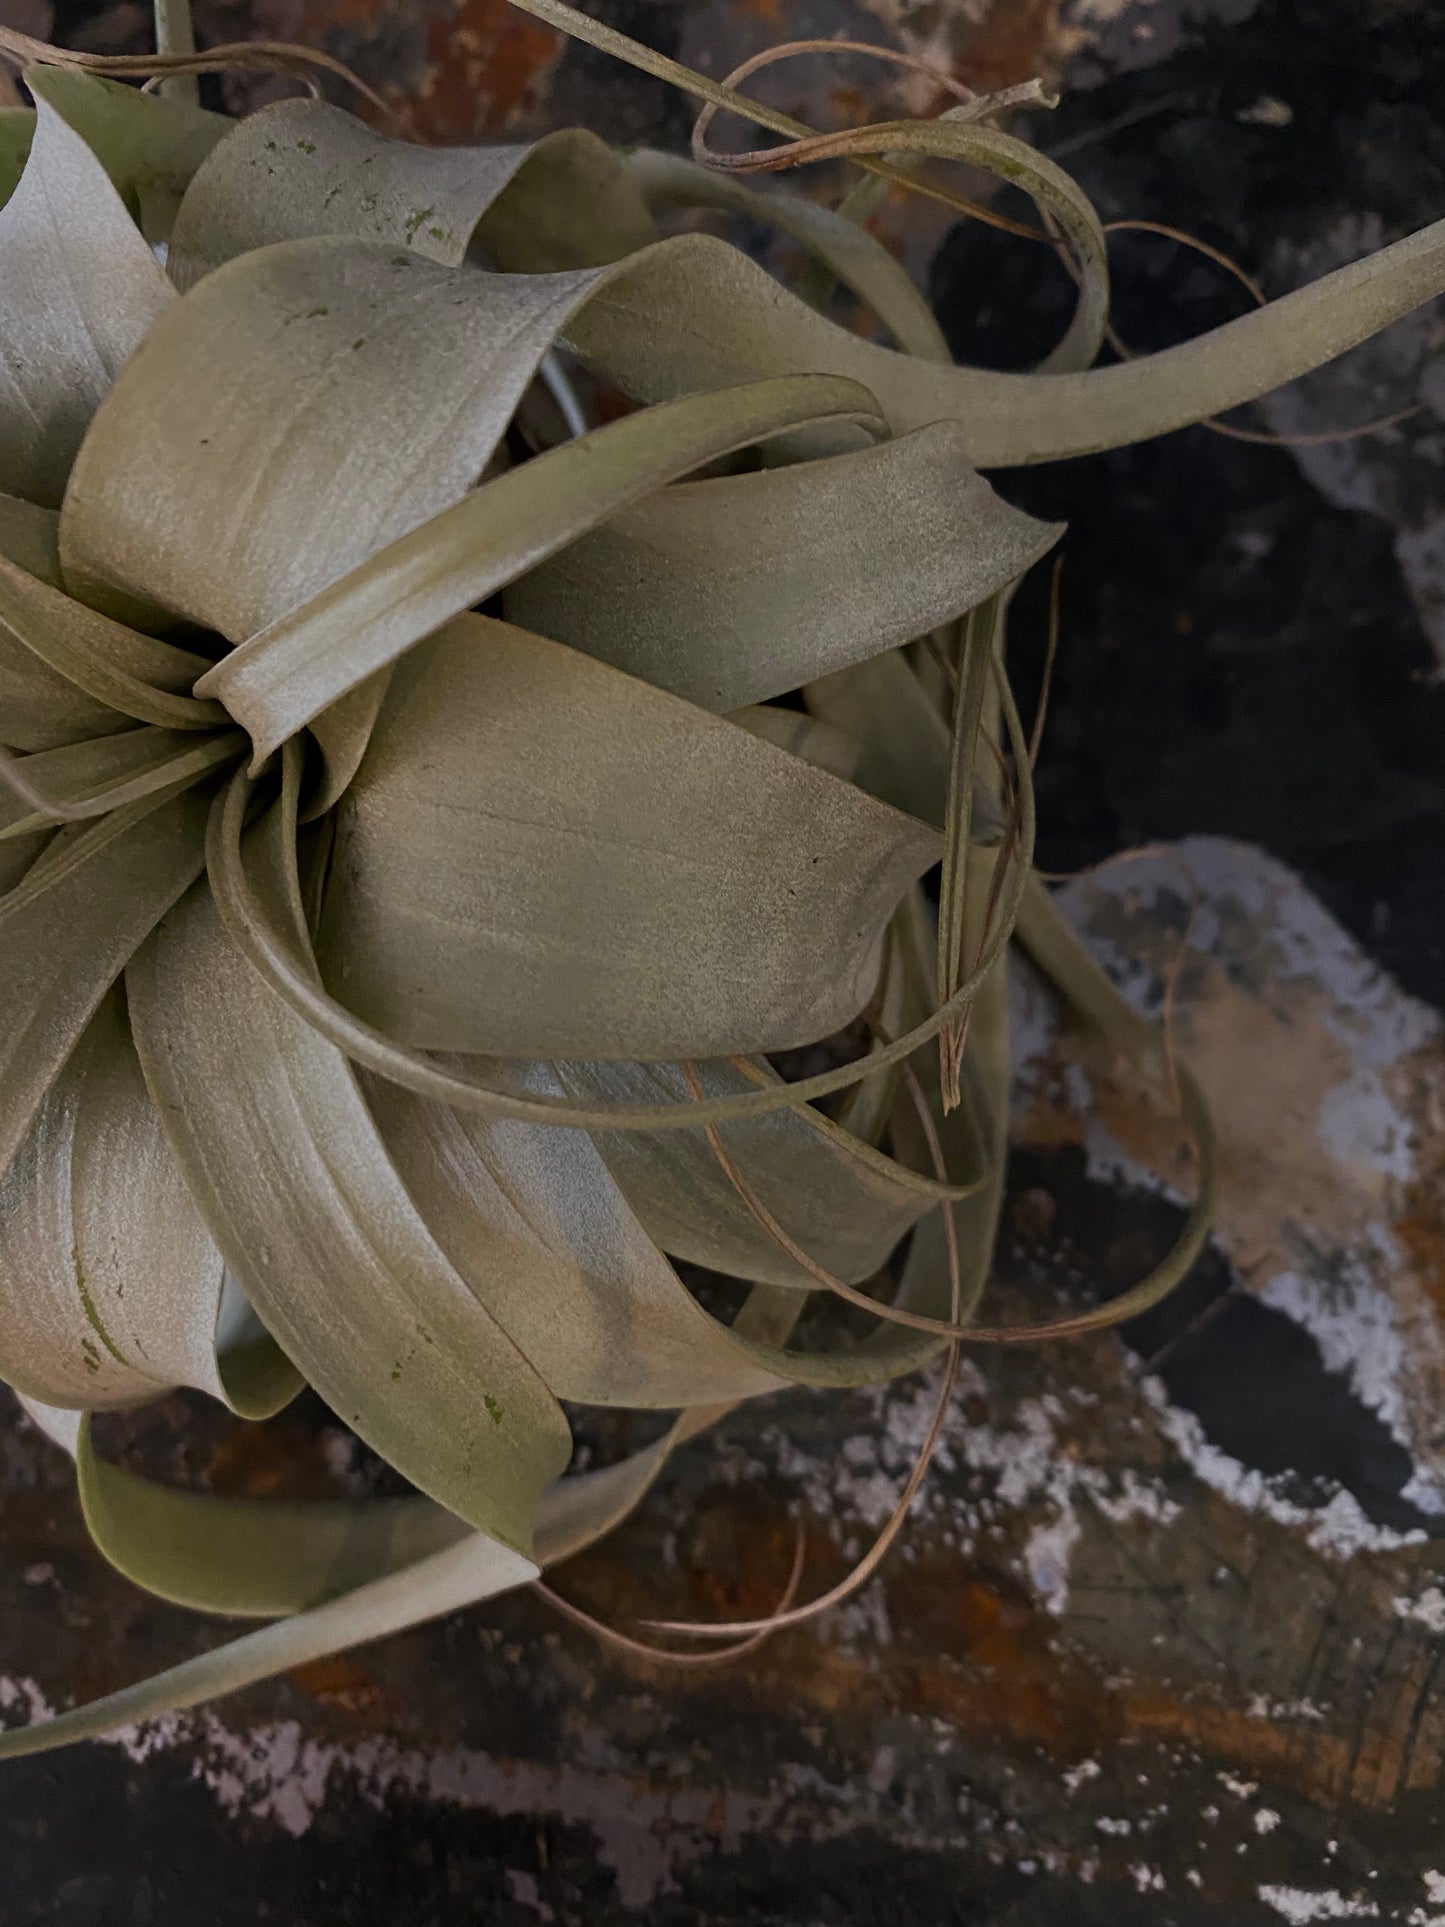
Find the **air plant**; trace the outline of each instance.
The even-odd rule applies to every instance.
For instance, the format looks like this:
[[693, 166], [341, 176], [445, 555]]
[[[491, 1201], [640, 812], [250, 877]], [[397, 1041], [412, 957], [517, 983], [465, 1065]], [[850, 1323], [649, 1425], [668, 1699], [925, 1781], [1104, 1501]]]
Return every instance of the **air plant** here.
[[[162, 1598], [272, 1623], [154, 1679], [0, 1741], [14, 1755], [201, 1700], [524, 1583], [609, 1529], [643, 1498], [675, 1449], [747, 1397], [891, 1377], [960, 1348], [1097, 1328], [1151, 1305], [1186, 1272], [1206, 1234], [1214, 1155], [1199, 1090], [1083, 952], [1032, 870], [1031, 746], [1009, 688], [1002, 633], [1010, 590], [1060, 534], [1003, 502], [979, 475], [1155, 436], [1254, 397], [1341, 351], [1445, 287], [1445, 223], [1171, 352], [1094, 369], [1109, 320], [1104, 230], [1074, 182], [992, 118], [1019, 95], [971, 100], [942, 116], [820, 137], [548, 0], [520, 4], [786, 137], [743, 157], [622, 156], [579, 130], [520, 147], [424, 149], [309, 97], [228, 122], [184, 96], [196, 67], [306, 57], [262, 48], [103, 63], [18, 40], [35, 109], [0, 114], [0, 513], [0, 986], [0, 1374], [74, 1460], [86, 1523], [104, 1557]], [[1006, 948], [1015, 937], [1113, 1047], [1169, 1075], [1198, 1151], [1199, 1196], [1175, 1251], [1122, 1299], [1048, 1325], [981, 1324], [1007, 1141]], [[963, 161], [1025, 191], [1076, 274], [1074, 319], [1037, 373], [953, 367], [929, 308], [861, 220], [880, 180], [919, 183], [922, 162]], [[193, 1386], [249, 1420], [275, 1413], [306, 1383], [415, 1487], [411, 1498], [292, 1504], [169, 1489], [103, 1457], [87, 1416]], [[673, 1413], [671, 1427], [641, 1453], [570, 1476], [566, 1401]], [[657, 225], [693, 207], [739, 212], [790, 234], [808, 256], [800, 295], [721, 238]], [[833, 156], [865, 170], [841, 210], [747, 184], [745, 174]], [[789, 1342], [812, 1293], [862, 1305], [872, 1333], [829, 1349]], [[827, 1601], [659, 1636], [672, 1651], [724, 1652]], [[750, 1293], [730, 1324], [707, 1309], [674, 1260], [746, 1280]], [[823, 1068], [787, 1082], [771, 1059], [823, 1041]], [[886, 340], [828, 318], [840, 288]], [[864, 1568], [880, 1557], [922, 1475], [926, 1451]], [[159, 96], [89, 68], [167, 75]]]

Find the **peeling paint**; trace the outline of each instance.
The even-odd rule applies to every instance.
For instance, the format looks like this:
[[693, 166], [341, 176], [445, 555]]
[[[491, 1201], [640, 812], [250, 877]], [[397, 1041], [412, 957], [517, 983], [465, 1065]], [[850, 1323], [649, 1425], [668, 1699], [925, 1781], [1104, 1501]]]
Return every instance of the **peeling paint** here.
[[[1177, 1039], [1215, 1108], [1222, 1160], [1216, 1236], [1258, 1299], [1311, 1333], [1327, 1369], [1347, 1375], [1356, 1396], [1416, 1459], [1410, 1497], [1422, 1512], [1445, 1512], [1445, 1461], [1433, 1412], [1445, 1351], [1445, 1327], [1430, 1298], [1429, 1254], [1416, 1255], [1394, 1227], [1409, 1217], [1414, 1188], [1437, 1164], [1435, 1066], [1445, 1041], [1439, 1017], [1380, 973], [1284, 866], [1246, 846], [1198, 837], [1177, 845], [1177, 856], [1117, 866], [1069, 886], [1061, 895], [1125, 995], [1143, 1014], [1158, 1019], [1164, 972], [1175, 953], [1187, 905], [1181, 865], [1198, 892], [1193, 931], [1177, 994]], [[1075, 1128], [1094, 1176], [1146, 1186], [1178, 1201], [1188, 1195], [1190, 1166], [1179, 1167], [1177, 1132], [1110, 1067], [1074, 1042], [1063, 1055], [1094, 1108]], [[1061, 1119], [1044, 1076], [1057, 1057], [1052, 1002], [1025, 982], [1016, 992], [1025, 1142], [1057, 1137]], [[1182, 1420], [1173, 1436], [1202, 1477], [1245, 1504], [1270, 1503], [1265, 1484], [1223, 1464]], [[1370, 1531], [1346, 1498], [1332, 1523], [1313, 1526], [1342, 1549], [1407, 1542]], [[1304, 1523], [1298, 1507], [1271, 1515]]]
[[[1434, 1634], [1445, 1634], [1445, 1591], [1438, 1585], [1428, 1587], [1416, 1597], [1396, 1596], [1392, 1602], [1396, 1615], [1403, 1619], [1416, 1622]], [[1443, 1892], [1434, 1898], [1445, 1899]]]
[[1378, 1918], [1380, 1909], [1376, 1903], [1359, 1898], [1350, 1898], [1335, 1890], [1309, 1891], [1279, 1885], [1263, 1884], [1258, 1887], [1259, 1897], [1294, 1927], [1309, 1927], [1309, 1923], [1334, 1920]]

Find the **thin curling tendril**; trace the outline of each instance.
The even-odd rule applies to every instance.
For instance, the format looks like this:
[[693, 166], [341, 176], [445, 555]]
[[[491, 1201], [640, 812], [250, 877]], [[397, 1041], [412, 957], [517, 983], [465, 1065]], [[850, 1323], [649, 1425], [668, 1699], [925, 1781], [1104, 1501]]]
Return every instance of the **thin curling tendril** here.
[[[700, 1652], [677, 1650], [639, 1639], [626, 1633], [563, 1596], [545, 1581], [534, 1582], [532, 1590], [564, 1619], [626, 1655], [652, 1663], [688, 1668], [724, 1665], [737, 1660], [758, 1649], [776, 1631], [790, 1622], [790, 1613], [802, 1579], [807, 1542], [802, 1520], [794, 1521], [794, 1552], [789, 1577], [779, 1603], [770, 1616], [757, 1622], [745, 1636], [719, 1650]], [[688, 1629], [706, 1633], [707, 1629], [703, 1624]]]
[[[749, 122], [794, 140], [812, 138], [815, 130], [724, 83], [719, 83], [567, 4], [565, 0], [509, 0], [512, 5], [563, 34], [591, 46], [672, 85], [692, 97], [737, 114]], [[891, 185], [922, 193], [962, 212], [972, 212], [972, 203], [960, 208], [959, 197], [885, 161], [867, 155], [843, 156]]]
[[[1260, 446], [1285, 447], [1318, 447], [1351, 441], [1385, 431], [1420, 413], [1418, 402], [1353, 427], [1313, 432], [1289, 433], [1246, 429], [1212, 416], [1203, 418], [1198, 425], [1225, 438]], [[1247, 291], [1258, 308], [1268, 305], [1268, 298], [1259, 282], [1227, 253], [1187, 231], [1166, 223], [1141, 219], [1120, 219], [1105, 224], [1104, 233], [1143, 232], [1169, 239], [1196, 252], [1223, 268]], [[1106, 335], [1110, 347], [1124, 361], [1135, 359], [1134, 352], [1125, 344], [1111, 322]], [[1064, 253], [1065, 265], [1072, 271], [1072, 263]]]
[[[983, 96], [936, 65], [892, 48], [849, 39], [800, 39], [764, 49], [732, 70], [721, 85], [731, 91], [754, 73], [785, 60], [808, 54], [851, 54], [874, 58], [927, 78], [979, 118], [1022, 104], [1051, 104], [1034, 81]], [[708, 146], [706, 136], [718, 112], [731, 111], [710, 100], [698, 114], [691, 133], [692, 156], [701, 163], [723, 171], [762, 172], [810, 158], [799, 150], [820, 136], [801, 137], [780, 147], [720, 153]], [[1001, 214], [982, 203], [914, 177], [895, 183], [875, 172], [874, 179], [884, 184], [906, 185], [928, 197], [940, 200], [954, 211], [1006, 232], [1037, 239], [1047, 238], [1041, 232]], [[784, 164], [778, 156], [796, 154], [796, 160]]]
[[[943, 69], [894, 49], [851, 40], [804, 39], [763, 50], [730, 71], [721, 88], [735, 93], [740, 82], [771, 64], [804, 54], [846, 53], [875, 58], [924, 76], [963, 103], [946, 118], [980, 118], [1020, 106], [1057, 105], [1035, 80], [982, 97]], [[745, 114], [742, 106], [709, 98], [699, 112], [692, 131], [692, 150], [696, 160], [720, 170], [743, 172], [773, 171], [827, 158], [851, 159], [870, 166], [875, 178], [896, 172], [880, 164], [868, 141], [870, 126], [829, 135], [799, 133], [779, 146], [722, 154], [708, 146], [706, 136], [719, 111]], [[1350, 441], [1389, 430], [1420, 412], [1418, 402], [1349, 428], [1292, 434], [1246, 429], [1211, 416], [1199, 424], [1227, 438], [1262, 446], [1315, 447]], [[1047, 209], [1043, 230], [1001, 215], [983, 204], [954, 196], [911, 174], [891, 183], [944, 200], [960, 214], [1009, 233], [1053, 246], [1076, 281], [1079, 273]], [[1190, 248], [1222, 267], [1245, 288], [1259, 307], [1268, 303], [1260, 283], [1223, 250], [1171, 224], [1139, 218], [1104, 223], [1105, 234], [1130, 231], [1156, 234]], [[1123, 361], [1134, 357], [1110, 323], [1105, 338]], [[858, 200], [860, 217], [873, 205], [871, 196]], [[747, 115], [765, 126], [778, 123]]]
[[1177, 850], [1166, 844], [1150, 843], [1123, 850], [1075, 870], [1062, 872], [1036, 871], [1040, 881], [1060, 883], [1079, 881], [1133, 862], [1156, 858], [1172, 865], [1185, 882], [1188, 906], [1183, 932], [1162, 977], [1160, 1022], [1170, 1097], [1177, 1110], [1180, 1102], [1175, 1026], [1178, 983], [1191, 947], [1201, 905], [1201, 895], [1197, 878]]
[[[956, 1389], [962, 1353], [956, 1338], [949, 1343], [943, 1375], [930, 1424], [910, 1472], [888, 1518], [871, 1547], [844, 1578], [826, 1592], [800, 1606], [777, 1610], [763, 1620], [712, 1623], [664, 1620], [643, 1622], [649, 1631], [709, 1640], [765, 1635], [814, 1619], [852, 1597], [876, 1572], [901, 1531], [933, 1459]], [[944, 1227], [949, 1274], [951, 1323], [962, 1328], [962, 1271], [952, 1203], [944, 1205]], [[946, 1160], [925, 1098], [915, 1076], [906, 1073], [939, 1181], [946, 1179]], [[688, 1065], [683, 1070], [691, 1082], [696, 1075]]]
[[363, 99], [394, 129], [400, 123], [393, 107], [346, 64], [323, 51], [290, 42], [266, 39], [225, 43], [200, 51], [126, 55], [100, 55], [61, 47], [7, 27], [0, 27], [0, 57], [19, 67], [34, 64], [74, 68], [105, 77], [159, 82], [168, 77], [223, 72], [281, 72], [305, 84], [314, 95], [319, 93], [317, 73], [331, 74]]

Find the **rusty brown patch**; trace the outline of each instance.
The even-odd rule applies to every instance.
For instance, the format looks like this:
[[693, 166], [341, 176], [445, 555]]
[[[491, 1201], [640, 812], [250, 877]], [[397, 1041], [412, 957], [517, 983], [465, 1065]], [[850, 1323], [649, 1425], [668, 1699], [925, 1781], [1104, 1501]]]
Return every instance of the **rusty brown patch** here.
[[[1039, 77], [1047, 85], [1055, 85], [1070, 55], [1088, 36], [1061, 23], [1059, 0], [992, 0], [981, 16], [976, 0], [941, 0], [937, 6], [919, 7], [906, 0], [864, 0], [865, 8], [885, 25], [894, 44], [984, 91]], [[909, 98], [911, 112], [926, 111], [920, 98]]]
[[328, 1499], [343, 1496], [343, 1488], [326, 1459], [324, 1441], [308, 1427], [283, 1417], [263, 1424], [237, 1424], [208, 1459], [205, 1469], [209, 1484], [215, 1493], [232, 1497], [292, 1499]]
[[[303, 0], [300, 16], [289, 36], [311, 46], [327, 47], [365, 71], [392, 108], [399, 124], [394, 130], [414, 140], [444, 144], [467, 143], [499, 132], [535, 107], [564, 45], [563, 37], [507, 4], [509, 0], [451, 0], [435, 12], [416, 11], [417, 24], [425, 26], [425, 60], [417, 71], [398, 73], [395, 59], [380, 60], [367, 44], [374, 42], [380, 23], [375, 0]], [[358, 109], [364, 118], [376, 118], [363, 102]]]
[[1069, 48], [1060, 28], [1058, 0], [995, 0], [984, 21], [968, 39], [959, 63], [960, 77], [982, 91], [991, 91], [1034, 78], [1056, 79]]
[[[710, 1505], [695, 1521], [688, 1537], [688, 1584], [697, 1617], [702, 1620], [762, 1617], [776, 1608], [784, 1592], [794, 1556], [795, 1536], [790, 1524], [779, 1515], [762, 1521], [727, 1504]], [[816, 1544], [807, 1548], [814, 1556], [805, 1566], [806, 1590], [816, 1590], [816, 1571], [824, 1546]]]
[[1434, 1042], [1403, 1060], [1387, 1077], [1387, 1087], [1414, 1125], [1414, 1179], [1402, 1189], [1401, 1207], [1391, 1226], [1418, 1284], [1436, 1312], [1445, 1315], [1445, 1043]]
[[346, 1655], [320, 1659], [291, 1669], [287, 1676], [296, 1687], [321, 1704], [364, 1719], [369, 1723], [384, 1721], [392, 1727], [405, 1715], [405, 1705], [399, 1696], [385, 1688], [360, 1665]]
[[963, 1730], [984, 1733], [1020, 1746], [1042, 1746], [1056, 1758], [1068, 1759], [1122, 1730], [1116, 1706], [1085, 1661], [1060, 1638], [1058, 1627], [1018, 1586], [997, 1571], [970, 1570], [956, 1555], [942, 1554], [890, 1569], [886, 1581], [890, 1620], [909, 1649], [899, 1672], [909, 1710], [948, 1719]]
[[[614, 1540], [579, 1555], [562, 1567], [558, 1590], [607, 1624], [630, 1630], [646, 1619], [673, 1617], [704, 1622], [763, 1616], [777, 1608], [786, 1588], [795, 1555], [796, 1531], [780, 1507], [765, 1510], [725, 1492], [704, 1500], [679, 1536], [676, 1572], [664, 1571], [649, 1552], [630, 1546], [627, 1528]], [[843, 1568], [830, 1541], [815, 1532], [807, 1533], [802, 1597], [814, 1595], [842, 1577]]]
[[1392, 1229], [1401, 1247], [1409, 1269], [1437, 1312], [1445, 1315], [1445, 1199], [1440, 1175], [1432, 1174], [1406, 1188], [1403, 1213], [1395, 1219]]
[[417, 138], [440, 143], [463, 142], [500, 131], [524, 111], [536, 106], [539, 93], [562, 51], [562, 37], [508, 5], [506, 0], [461, 0], [448, 12], [430, 21], [426, 32], [430, 65], [405, 110]]
[[833, 124], [838, 127], [859, 127], [865, 125], [877, 110], [875, 103], [857, 86], [839, 84], [830, 88], [828, 98], [832, 113]]
[[[1208, 1764], [1256, 1775], [1322, 1806], [1348, 1792], [1364, 1804], [1377, 1804], [1408, 1776], [1411, 1785], [1430, 1769], [1422, 1760], [1409, 1772], [1402, 1731], [1374, 1738], [1391, 1760], [1360, 1758], [1338, 1732], [1278, 1724], [1221, 1701], [1213, 1689], [1149, 1677], [1111, 1678], [1016, 1582], [997, 1569], [971, 1565], [953, 1551], [918, 1548], [913, 1559], [884, 1566], [883, 1580], [893, 1643], [889, 1650], [847, 1650], [808, 1626], [782, 1634], [727, 1670], [728, 1694], [813, 1711], [826, 1718], [867, 1717], [883, 1709], [946, 1721], [961, 1734], [1024, 1753], [1038, 1748], [1062, 1766], [1132, 1735], [1191, 1750]], [[764, 1613], [775, 1603], [791, 1554], [787, 1531], [733, 1499], [704, 1540], [719, 1565], [689, 1570], [687, 1584], [699, 1617]], [[577, 1562], [567, 1592], [618, 1623], [660, 1610], [656, 1590], [649, 1598], [624, 1548], [598, 1549]], [[672, 1694], [716, 1691], [717, 1674], [666, 1671], [626, 1657], [618, 1665], [667, 1678]], [[825, 1542], [810, 1550], [805, 1596], [842, 1571], [836, 1551]]]

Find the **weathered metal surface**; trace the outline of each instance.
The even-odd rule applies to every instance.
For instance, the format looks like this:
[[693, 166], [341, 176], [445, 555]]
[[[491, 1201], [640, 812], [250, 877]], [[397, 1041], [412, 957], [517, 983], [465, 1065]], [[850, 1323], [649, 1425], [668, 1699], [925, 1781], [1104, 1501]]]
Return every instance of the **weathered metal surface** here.
[[[1445, 1397], [1445, 899], [1445, 696], [1440, 689], [1438, 321], [1426, 315], [1267, 406], [1270, 426], [1318, 431], [1418, 401], [1422, 412], [1387, 437], [1293, 454], [1189, 434], [1005, 485], [1024, 505], [1069, 519], [1065, 645], [1041, 774], [1046, 862], [1066, 868], [1157, 837], [1188, 837], [1176, 861], [1141, 860], [1069, 886], [1068, 903], [1128, 990], [1151, 1008], [1199, 897], [1177, 993], [1177, 1037], [1218, 1107], [1226, 1159], [1218, 1235], [1178, 1300], [1119, 1336], [1043, 1351], [975, 1354], [933, 1477], [884, 1573], [850, 1607], [724, 1671], [683, 1675], [606, 1655], [523, 1596], [299, 1674], [166, 1729], [4, 1770], [6, 1921], [530, 1923], [1099, 1922], [1244, 1927], [1355, 1918], [1426, 1927], [1445, 1919]], [[1059, 113], [1035, 126], [1111, 213], [1176, 221], [1235, 251], [1274, 290], [1445, 209], [1444, 26], [1437, 9], [1352, 0], [1072, 0], [695, 0], [613, 0], [595, 11], [716, 73], [779, 36], [853, 31], [922, 52], [985, 85], [1040, 71], [1066, 84]], [[765, 1610], [785, 1580], [794, 1510], [807, 1521], [809, 1590], [838, 1577], [884, 1516], [926, 1419], [931, 1380], [864, 1395], [775, 1399], [689, 1451], [641, 1518], [558, 1582], [606, 1616]], [[1164, 1107], [1056, 1022], [1041, 987], [1018, 973], [1018, 1143], [991, 1315], [1073, 1305], [1127, 1286], [1176, 1231], [1191, 1172]], [[690, 113], [663, 89], [556, 43], [496, 1], [279, 0], [198, 9], [204, 35], [272, 32], [320, 41], [385, 89], [427, 138], [467, 139], [581, 118], [617, 139], [683, 140]], [[146, 1601], [91, 1556], [55, 1455], [19, 1423], [0, 1433], [0, 1633], [11, 1719], [105, 1690], [214, 1641], [224, 1630]], [[134, 1455], [229, 1490], [324, 1490], [366, 1479], [343, 1433], [312, 1405], [257, 1436], [182, 1405], [135, 1422]], [[1056, 330], [1069, 292], [1022, 243], [959, 229], [943, 238], [930, 283], [960, 349], [1023, 361]], [[1118, 247], [1120, 329], [1141, 347], [1222, 319], [1242, 298], [1215, 269], [1148, 237]], [[773, 78], [774, 97], [832, 126], [891, 100], [880, 68], [806, 64]], [[883, 231], [924, 270], [942, 230], [922, 203], [886, 208]], [[77, 43], [136, 44], [145, 23], [129, 6], [65, 20]], [[1014, 627], [1024, 676], [1040, 654], [1041, 602], [1025, 595]]]

